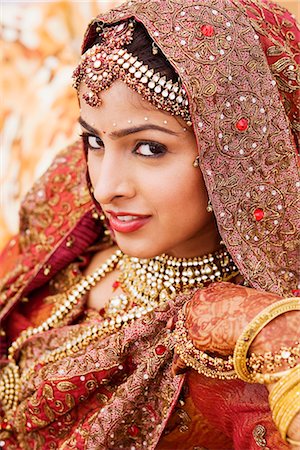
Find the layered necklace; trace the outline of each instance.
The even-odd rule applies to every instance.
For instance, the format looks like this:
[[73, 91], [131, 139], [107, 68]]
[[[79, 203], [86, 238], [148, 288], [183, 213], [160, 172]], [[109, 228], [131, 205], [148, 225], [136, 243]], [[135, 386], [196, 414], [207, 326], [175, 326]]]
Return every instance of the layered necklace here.
[[[2, 370], [0, 378], [0, 400], [7, 417], [11, 416], [17, 408], [21, 384], [28, 380], [34, 372], [37, 365], [42, 366], [74, 354], [88, 345], [93, 341], [115, 332], [124, 325], [153, 311], [178, 293], [190, 288], [201, 288], [212, 282], [219, 281], [227, 281], [238, 275], [238, 270], [228, 252], [224, 247], [213, 254], [188, 259], [171, 257], [165, 254], [149, 259], [141, 259], [134, 257], [130, 257], [118, 250], [103, 264], [90, 275], [84, 277], [66, 293], [58, 294], [60, 298], [59, 305], [47, 320], [37, 327], [24, 330], [17, 339], [13, 342], [8, 351], [9, 364]], [[84, 332], [72, 340], [66, 342], [59, 347], [42, 355], [33, 365], [24, 369], [21, 376], [17, 360], [16, 353], [30, 337], [59, 326], [80, 300], [85, 295], [103, 278], [115, 269], [121, 273], [114, 285], [122, 289], [122, 293], [111, 298], [105, 310], [103, 320], [97, 324], [86, 327]]]

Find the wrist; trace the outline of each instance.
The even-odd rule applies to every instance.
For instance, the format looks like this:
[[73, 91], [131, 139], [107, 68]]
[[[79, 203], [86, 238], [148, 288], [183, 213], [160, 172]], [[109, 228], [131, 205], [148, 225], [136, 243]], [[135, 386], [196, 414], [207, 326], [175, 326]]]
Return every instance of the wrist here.
[[299, 442], [299, 448], [300, 446], [300, 413], [298, 413], [291, 423], [288, 429], [287, 433], [288, 439], [290, 439]]

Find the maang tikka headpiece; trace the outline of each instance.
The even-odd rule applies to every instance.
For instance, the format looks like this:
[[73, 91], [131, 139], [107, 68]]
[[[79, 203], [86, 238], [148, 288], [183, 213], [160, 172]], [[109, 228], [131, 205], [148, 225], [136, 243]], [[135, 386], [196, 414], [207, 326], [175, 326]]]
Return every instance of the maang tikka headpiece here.
[[151, 103], [156, 107], [172, 114], [180, 116], [186, 121], [188, 125], [192, 125], [191, 119], [188, 106], [189, 104], [186, 92], [179, 79], [175, 83], [171, 80], [167, 80], [165, 76], [160, 75], [126, 50], [125, 46], [132, 42], [134, 29], [134, 21], [128, 21], [112, 27], [99, 28], [101, 41], [89, 49], [82, 55], [80, 63], [73, 73], [73, 86], [78, 89], [82, 81], [86, 84], [89, 89], [89, 93], [84, 93], [83, 97], [88, 104], [93, 107], [100, 106], [102, 102], [100, 96], [101, 91], [108, 89], [115, 80], [120, 79], [144, 97], [143, 98]]

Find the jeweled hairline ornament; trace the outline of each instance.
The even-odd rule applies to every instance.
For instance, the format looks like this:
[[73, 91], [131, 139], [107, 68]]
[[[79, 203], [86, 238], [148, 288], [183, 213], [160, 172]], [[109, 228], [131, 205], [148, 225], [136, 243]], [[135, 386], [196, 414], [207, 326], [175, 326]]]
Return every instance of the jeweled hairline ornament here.
[[128, 28], [124, 27], [124, 33], [127, 32], [127, 39], [120, 40], [120, 36], [114, 36], [114, 30], [120, 29], [120, 25], [111, 29], [106, 37], [111, 39], [111, 42], [115, 42], [115, 47], [106, 43], [98, 43], [89, 49], [82, 55], [80, 64], [75, 70], [73, 74], [73, 85], [77, 90], [83, 80], [90, 91], [82, 96], [91, 107], [97, 107], [101, 105], [102, 101], [100, 97], [101, 91], [108, 89], [115, 80], [120, 79], [137, 92], [142, 95], [143, 98], [151, 103], [156, 107], [172, 114], [181, 116], [191, 127], [192, 123], [189, 111], [189, 103], [185, 89], [182, 87], [179, 79], [175, 82], [170, 80], [156, 72], [126, 50], [123, 46], [129, 43], [133, 27], [130, 23]]

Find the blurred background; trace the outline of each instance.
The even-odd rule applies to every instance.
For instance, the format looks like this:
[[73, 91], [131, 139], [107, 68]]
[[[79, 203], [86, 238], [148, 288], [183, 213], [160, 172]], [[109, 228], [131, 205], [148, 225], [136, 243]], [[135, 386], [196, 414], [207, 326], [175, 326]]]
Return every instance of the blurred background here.
[[[96, 15], [122, 3], [122, 0], [74, 1], [2, 1], [1, 6], [1, 99], [0, 125], [1, 129], [0, 188], [0, 250], [18, 229], [18, 210], [22, 198], [34, 182], [47, 168], [58, 151], [78, 138], [79, 129], [77, 125], [78, 109], [76, 94], [71, 85], [72, 71], [79, 61], [82, 36], [90, 20]], [[277, 0], [278, 3], [288, 8], [299, 20], [300, 12], [300, 0]]]

